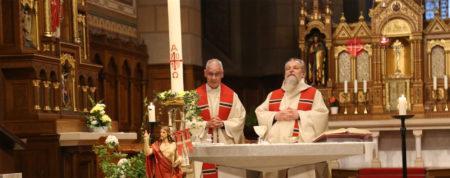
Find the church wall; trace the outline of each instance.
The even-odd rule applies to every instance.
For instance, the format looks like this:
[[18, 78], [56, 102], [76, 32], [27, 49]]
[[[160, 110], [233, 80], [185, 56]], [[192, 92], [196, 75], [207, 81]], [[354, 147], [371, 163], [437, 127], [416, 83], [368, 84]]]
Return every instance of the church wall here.
[[[167, 1], [152, 1], [140, 0], [137, 2], [139, 5], [137, 10], [138, 14], [138, 33], [141, 39], [143, 39], [147, 45], [147, 50], [149, 55], [148, 64], [164, 64], [168, 63], [169, 57], [169, 45], [168, 22]], [[201, 49], [201, 23], [200, 0], [181, 1], [181, 12], [182, 34], [183, 59], [185, 64], [193, 64], [201, 66], [202, 64]]]

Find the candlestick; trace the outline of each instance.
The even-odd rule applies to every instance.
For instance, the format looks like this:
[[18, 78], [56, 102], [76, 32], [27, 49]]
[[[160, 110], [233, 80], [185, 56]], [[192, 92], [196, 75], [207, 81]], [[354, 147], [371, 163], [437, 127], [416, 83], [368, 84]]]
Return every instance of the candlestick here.
[[437, 90], [437, 77], [435, 76], [433, 76], [433, 90]]
[[358, 89], [358, 84], [357, 80], [354, 80], [354, 93], [357, 93]]
[[447, 75], [444, 75], [444, 89], [447, 90], [448, 88], [448, 79]]
[[155, 109], [155, 107], [152, 102], [151, 102], [149, 106], [148, 107], [148, 122], [156, 122]]
[[367, 82], [365, 79], [363, 82], [363, 92], [366, 93], [367, 93]]
[[344, 82], [344, 93], [348, 93], [348, 82], [346, 79]]
[[407, 105], [407, 101], [404, 95], [402, 93], [402, 96], [398, 98], [398, 103], [399, 115], [406, 115]]
[[180, 4], [180, 0], [167, 0], [168, 6], [169, 37], [170, 47], [170, 57], [169, 64], [170, 62], [171, 82], [171, 89], [176, 93], [184, 91], [183, 76], [183, 67], [181, 31], [181, 27]]

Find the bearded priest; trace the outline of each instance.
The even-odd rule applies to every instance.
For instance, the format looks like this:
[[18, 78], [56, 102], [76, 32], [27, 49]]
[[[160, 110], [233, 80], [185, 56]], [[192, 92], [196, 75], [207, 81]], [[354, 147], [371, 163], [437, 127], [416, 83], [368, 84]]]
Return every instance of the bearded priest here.
[[[285, 63], [285, 77], [281, 88], [271, 92], [266, 99], [255, 111], [257, 116], [259, 125], [267, 126], [267, 131], [265, 137], [265, 141], [272, 143], [292, 142], [292, 138], [297, 142], [311, 142], [317, 136], [326, 131], [328, 124], [328, 110], [324, 102], [321, 92], [315, 88], [305, 83], [306, 68], [304, 60], [292, 58]], [[315, 165], [301, 166], [300, 169], [305, 169], [302, 177], [315, 177]], [[286, 171], [280, 171], [277, 176], [276, 173], [265, 173], [264, 177], [285, 177]], [[328, 170], [323, 168], [318, 172], [324, 172], [328, 173]], [[324, 175], [319, 175], [316, 177], [321, 177]]]

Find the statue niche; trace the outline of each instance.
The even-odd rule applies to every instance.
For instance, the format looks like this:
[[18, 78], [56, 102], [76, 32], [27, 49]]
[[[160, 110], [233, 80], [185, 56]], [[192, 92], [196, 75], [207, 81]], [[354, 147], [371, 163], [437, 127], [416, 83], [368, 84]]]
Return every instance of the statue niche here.
[[410, 46], [408, 40], [403, 38], [392, 38], [392, 44], [387, 50], [387, 76], [390, 77], [410, 76], [411, 75], [410, 64]]
[[306, 41], [308, 41], [307, 56], [307, 75], [308, 83], [312, 85], [319, 86], [326, 86], [327, 76], [327, 62], [328, 57], [327, 54], [327, 50], [325, 46], [324, 40], [324, 35], [317, 31], [312, 33], [306, 37]]

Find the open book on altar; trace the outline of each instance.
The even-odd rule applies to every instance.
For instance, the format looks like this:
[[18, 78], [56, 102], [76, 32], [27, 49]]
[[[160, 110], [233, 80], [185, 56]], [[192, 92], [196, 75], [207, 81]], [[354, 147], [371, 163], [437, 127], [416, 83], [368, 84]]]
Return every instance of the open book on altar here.
[[339, 142], [354, 141], [359, 142], [369, 138], [372, 134], [369, 130], [364, 129], [350, 128], [341, 128], [339, 129], [326, 131], [314, 139], [313, 138], [313, 142]]

